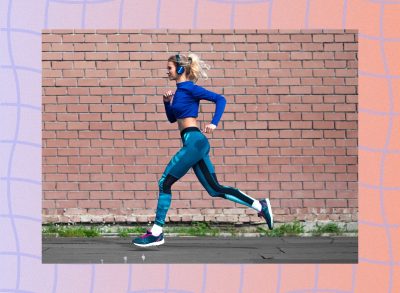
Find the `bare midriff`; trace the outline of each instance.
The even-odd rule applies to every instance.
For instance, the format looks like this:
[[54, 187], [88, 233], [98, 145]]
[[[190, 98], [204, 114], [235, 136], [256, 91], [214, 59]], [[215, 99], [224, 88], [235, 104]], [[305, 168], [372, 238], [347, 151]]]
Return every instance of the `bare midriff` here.
[[186, 117], [188, 118], [178, 119], [177, 119], [179, 130], [181, 131], [186, 128], [189, 127], [198, 127], [196, 118], [192, 117]]

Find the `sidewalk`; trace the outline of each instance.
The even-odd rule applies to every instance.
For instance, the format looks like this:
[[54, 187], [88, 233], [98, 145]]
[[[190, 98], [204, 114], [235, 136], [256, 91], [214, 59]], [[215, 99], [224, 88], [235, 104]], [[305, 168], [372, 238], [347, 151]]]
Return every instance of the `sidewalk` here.
[[170, 237], [166, 235], [165, 244], [159, 247], [147, 248], [141, 248], [130, 244], [132, 238], [107, 238], [103, 237], [91, 238], [43, 238], [42, 249], [42, 263], [85, 263], [89, 264], [114, 263], [357, 263], [358, 257], [358, 237], [220, 237]]

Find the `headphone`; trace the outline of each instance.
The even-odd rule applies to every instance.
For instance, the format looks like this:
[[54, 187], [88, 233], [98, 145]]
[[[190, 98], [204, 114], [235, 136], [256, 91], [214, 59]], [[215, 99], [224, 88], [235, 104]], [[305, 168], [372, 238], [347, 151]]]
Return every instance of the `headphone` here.
[[184, 73], [185, 69], [184, 68], [180, 63], [180, 57], [177, 53], [177, 55], [175, 55], [177, 64], [176, 73], [180, 75]]

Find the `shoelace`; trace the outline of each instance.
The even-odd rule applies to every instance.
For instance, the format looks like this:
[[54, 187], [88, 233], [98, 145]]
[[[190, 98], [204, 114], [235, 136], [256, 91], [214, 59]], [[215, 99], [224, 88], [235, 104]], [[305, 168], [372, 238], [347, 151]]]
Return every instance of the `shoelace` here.
[[147, 230], [145, 235], [143, 235], [139, 238], [143, 238], [141, 239], [148, 237], [149, 234], [153, 234], [148, 230]]

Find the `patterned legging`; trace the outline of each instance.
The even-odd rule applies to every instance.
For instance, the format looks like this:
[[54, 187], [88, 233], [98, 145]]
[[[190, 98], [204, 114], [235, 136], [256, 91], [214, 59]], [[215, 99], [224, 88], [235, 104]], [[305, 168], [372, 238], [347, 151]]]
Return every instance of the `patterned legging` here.
[[232, 187], [220, 185], [217, 180], [214, 168], [209, 157], [210, 146], [207, 137], [196, 127], [187, 127], [181, 133], [183, 146], [172, 158], [159, 181], [159, 195], [155, 223], [160, 226], [164, 226], [166, 215], [171, 203], [171, 185], [182, 177], [192, 168], [200, 182], [207, 191], [213, 197], [221, 197], [252, 208], [254, 199], [237, 189]]

